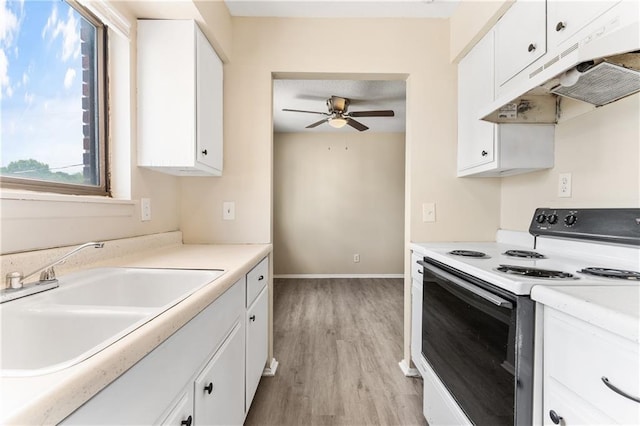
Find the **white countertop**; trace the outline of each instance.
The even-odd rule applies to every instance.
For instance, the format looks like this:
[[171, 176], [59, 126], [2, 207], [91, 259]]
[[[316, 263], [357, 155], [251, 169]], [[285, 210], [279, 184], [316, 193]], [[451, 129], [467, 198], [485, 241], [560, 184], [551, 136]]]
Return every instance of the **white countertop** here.
[[51, 374], [29, 377], [1, 377], [0, 382], [0, 424], [54, 424], [61, 421], [150, 352], [222, 294], [262, 259], [271, 252], [272, 246], [268, 244], [254, 245], [176, 245], [102, 263], [94, 266], [114, 266], [195, 269], [224, 269], [223, 275], [155, 318], [92, 357], [71, 367]]
[[535, 286], [530, 294], [532, 299], [545, 305], [635, 342], [640, 342], [640, 285], [636, 286], [575, 286], [567, 287], [557, 286], [553, 287]]

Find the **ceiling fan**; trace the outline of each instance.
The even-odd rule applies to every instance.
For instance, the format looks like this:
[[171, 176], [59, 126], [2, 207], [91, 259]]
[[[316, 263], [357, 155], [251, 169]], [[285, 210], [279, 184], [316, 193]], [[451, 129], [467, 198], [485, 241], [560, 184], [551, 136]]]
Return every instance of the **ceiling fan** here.
[[360, 131], [364, 131], [369, 128], [352, 117], [394, 117], [394, 110], [358, 111], [348, 112], [348, 107], [350, 103], [349, 99], [336, 96], [332, 96], [326, 102], [328, 112], [323, 112], [289, 109], [283, 109], [283, 111], [308, 113], [315, 114], [319, 114], [327, 117], [309, 125], [305, 128], [314, 128], [325, 122], [335, 128], [341, 128], [348, 125]]

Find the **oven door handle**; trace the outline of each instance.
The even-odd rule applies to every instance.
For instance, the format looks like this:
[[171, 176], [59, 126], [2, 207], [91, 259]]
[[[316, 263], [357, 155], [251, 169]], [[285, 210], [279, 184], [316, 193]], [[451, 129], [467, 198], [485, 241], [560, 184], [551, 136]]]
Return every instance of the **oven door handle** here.
[[456, 285], [474, 294], [479, 297], [492, 303], [500, 307], [510, 309], [514, 308], [511, 302], [481, 288], [469, 283], [454, 275], [433, 266], [425, 262], [420, 262], [424, 268], [428, 269], [433, 274], [440, 277], [444, 280]]

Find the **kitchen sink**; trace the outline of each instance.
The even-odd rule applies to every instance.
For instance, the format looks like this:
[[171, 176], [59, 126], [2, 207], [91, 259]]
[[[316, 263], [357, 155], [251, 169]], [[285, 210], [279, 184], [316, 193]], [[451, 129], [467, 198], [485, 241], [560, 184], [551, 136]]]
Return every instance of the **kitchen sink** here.
[[42, 304], [135, 307], [161, 307], [168, 304], [172, 305], [203, 285], [209, 283], [222, 274], [223, 271], [201, 270], [125, 268], [103, 268], [79, 273], [69, 280], [64, 278], [60, 279], [60, 287], [42, 294], [39, 300]]
[[5, 303], [0, 306], [0, 356], [0, 375], [5, 377], [41, 375], [60, 370], [76, 364], [99, 352], [181, 301], [200, 288], [211, 282], [225, 272], [220, 270], [194, 270], [127, 268], [97, 268], [64, 276], [59, 279], [59, 287], [51, 290]]
[[58, 370], [67, 367], [85, 359], [103, 349], [145, 322], [147, 314], [134, 312], [126, 313], [84, 313], [56, 311], [49, 312], [45, 311], [2, 312], [1, 338], [3, 343], [0, 347], [2, 376], [36, 375]]

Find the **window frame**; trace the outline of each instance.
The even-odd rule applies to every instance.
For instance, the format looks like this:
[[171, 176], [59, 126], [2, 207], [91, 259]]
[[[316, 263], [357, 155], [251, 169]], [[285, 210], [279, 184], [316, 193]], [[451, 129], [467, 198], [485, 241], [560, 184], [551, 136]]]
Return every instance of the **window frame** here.
[[95, 51], [96, 69], [96, 98], [97, 118], [96, 122], [98, 142], [97, 150], [98, 158], [96, 165], [98, 169], [99, 185], [84, 185], [23, 178], [10, 177], [0, 175], [0, 188], [7, 189], [54, 193], [73, 195], [86, 195], [111, 197], [108, 140], [108, 78], [107, 74], [108, 64], [108, 28], [104, 23], [76, 0], [63, 0], [73, 9], [96, 28]]

